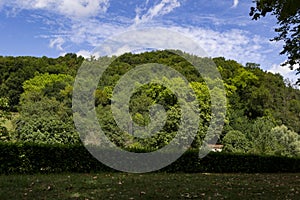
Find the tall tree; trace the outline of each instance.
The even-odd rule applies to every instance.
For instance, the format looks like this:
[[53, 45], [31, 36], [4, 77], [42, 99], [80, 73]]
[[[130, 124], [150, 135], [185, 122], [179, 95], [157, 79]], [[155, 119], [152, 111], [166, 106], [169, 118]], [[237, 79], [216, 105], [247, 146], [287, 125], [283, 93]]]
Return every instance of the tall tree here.
[[[256, 7], [251, 7], [250, 15], [255, 21], [261, 17], [265, 17], [267, 13], [271, 13], [271, 14], [276, 16], [279, 27], [274, 29], [279, 35], [275, 37], [271, 41], [282, 41], [285, 43], [282, 50], [279, 54], [286, 54], [288, 57], [287, 61], [283, 64], [289, 64], [291, 69], [295, 68], [295, 64], [300, 64], [300, 0], [255, 0], [256, 4]], [[300, 67], [296, 68], [298, 75], [300, 72]], [[298, 83], [300, 83], [300, 79], [298, 79]]]

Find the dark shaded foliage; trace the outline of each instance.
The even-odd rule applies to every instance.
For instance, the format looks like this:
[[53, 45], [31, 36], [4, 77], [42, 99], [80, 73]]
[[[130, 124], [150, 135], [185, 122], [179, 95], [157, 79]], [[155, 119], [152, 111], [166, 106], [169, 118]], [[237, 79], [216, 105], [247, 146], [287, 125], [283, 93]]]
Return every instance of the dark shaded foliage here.
[[[3, 174], [34, 173], [50, 173], [73, 172], [113, 172], [114, 170], [99, 162], [81, 145], [52, 145], [20, 144], [0, 143], [0, 173]], [[212, 152], [202, 159], [199, 159], [198, 154], [198, 150], [189, 150], [175, 162], [168, 166], [160, 170], [160, 172], [180, 172], [193, 173], [204, 172], [225, 173], [233, 172], [256, 173], [292, 172], [300, 172], [300, 158], [291, 158], [270, 156], [248, 155], [221, 153], [214, 153]], [[139, 154], [148, 150], [138, 150]]]

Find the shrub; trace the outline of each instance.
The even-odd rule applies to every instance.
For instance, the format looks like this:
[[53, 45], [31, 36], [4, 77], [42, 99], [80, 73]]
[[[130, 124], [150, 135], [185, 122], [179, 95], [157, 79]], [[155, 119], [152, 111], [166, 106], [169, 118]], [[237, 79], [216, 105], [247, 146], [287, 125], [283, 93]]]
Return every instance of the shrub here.
[[249, 143], [250, 143], [246, 137], [242, 132], [235, 130], [231, 130], [233, 131], [229, 131], [224, 137], [223, 140], [224, 148], [223, 150], [227, 152], [240, 153], [245, 153], [248, 151], [249, 147]]
[[286, 156], [300, 156], [300, 137], [297, 133], [290, 130], [285, 126], [283, 125], [279, 126], [274, 127], [271, 131], [271, 134], [276, 138], [276, 142], [278, 147], [275, 153], [279, 155]]
[[[83, 145], [60, 145], [36, 144], [6, 143], [0, 143], [0, 174], [29, 173], [78, 172], [113, 172], [114, 170], [101, 163], [97, 160], [87, 151]], [[206, 157], [199, 159], [198, 154], [198, 150], [189, 150], [172, 164], [158, 171], [161, 172], [183, 172], [187, 173], [210, 172], [220, 173], [239, 172], [253, 173], [266, 172], [270, 173], [277, 172], [300, 172], [300, 158], [292, 158], [276, 156], [265, 156], [240, 154], [222, 153], [217, 153], [211, 152]], [[140, 153], [147, 151], [143, 149]]]

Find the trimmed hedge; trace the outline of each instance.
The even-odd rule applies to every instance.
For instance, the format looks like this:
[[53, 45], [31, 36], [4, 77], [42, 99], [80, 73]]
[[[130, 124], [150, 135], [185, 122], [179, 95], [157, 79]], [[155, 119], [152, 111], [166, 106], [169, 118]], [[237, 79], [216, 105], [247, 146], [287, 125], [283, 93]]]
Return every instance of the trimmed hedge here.
[[[96, 159], [81, 145], [48, 145], [26, 144], [4, 143], [0, 143], [0, 174], [9, 174], [24, 173], [28, 174], [33, 173], [86, 172], [111, 172], [116, 171], [101, 163]], [[175, 162], [159, 171], [162, 172], [177, 172], [196, 173], [200, 172], [221, 173], [225, 172], [228, 173], [232, 172], [255, 173], [293, 172], [300, 172], [300, 158], [292, 158], [272, 156], [247, 155], [241, 154], [217, 153], [211, 152], [206, 157], [199, 159], [197, 150], [189, 150]]]
[[293, 158], [274, 156], [266, 156], [246, 154], [221, 153], [211, 152], [205, 157], [201, 159], [198, 158], [198, 151], [192, 150], [186, 152], [182, 157], [169, 166], [163, 169], [163, 171], [172, 172], [184, 172], [195, 173], [199, 172], [218, 173], [266, 173], [289, 172], [300, 172], [300, 158]]

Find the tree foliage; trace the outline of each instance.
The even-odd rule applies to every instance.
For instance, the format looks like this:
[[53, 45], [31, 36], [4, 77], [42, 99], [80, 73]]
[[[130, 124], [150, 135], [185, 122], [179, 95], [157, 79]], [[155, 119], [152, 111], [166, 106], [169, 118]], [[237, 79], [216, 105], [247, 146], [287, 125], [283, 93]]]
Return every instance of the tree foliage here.
[[9, 106], [9, 102], [8, 98], [2, 98], [4, 97], [0, 98], [0, 141], [5, 141], [9, 139], [9, 136], [7, 128], [4, 125], [5, 121], [11, 118], [11, 115], [9, 111], [8, 113]]
[[288, 129], [286, 126], [282, 125], [281, 126], [277, 126], [271, 129], [271, 135], [275, 137], [276, 139], [277, 146], [275, 154], [281, 155], [284, 156], [290, 156], [288, 157], [295, 156], [300, 156], [300, 136], [296, 132], [289, 130]]
[[[184, 80], [180, 78], [163, 78], [165, 84], [151, 83], [144, 85], [136, 85], [137, 89], [130, 98], [129, 107], [130, 115], [134, 122], [142, 127], [151, 124], [151, 108], [159, 103], [165, 111], [160, 111], [163, 117], [158, 122], [163, 127], [149, 138], [141, 138], [135, 136], [145, 134], [135, 128], [132, 124], [128, 124], [128, 129], [122, 130], [116, 123], [111, 111], [112, 95], [115, 87], [122, 76], [137, 66], [147, 63], [157, 63], [169, 66], [182, 74], [188, 81], [196, 96], [191, 99], [192, 95], [185, 96], [194, 104], [198, 104], [200, 123], [191, 147], [197, 148], [201, 145], [205, 137], [212, 118], [211, 105], [212, 94], [218, 104], [227, 106], [226, 114], [222, 108], [217, 108], [215, 114], [225, 118], [225, 124], [221, 135], [212, 135], [207, 137], [217, 137], [219, 143], [224, 144], [225, 151], [264, 154], [296, 155], [296, 153], [289, 154], [285, 152], [294, 152], [296, 141], [292, 146], [288, 146], [283, 142], [277, 142], [288, 140], [283, 138], [291, 138], [300, 133], [300, 91], [284, 81], [283, 77], [279, 74], [274, 74], [261, 70], [258, 64], [248, 63], [245, 67], [235, 61], [222, 58], [202, 58], [177, 51], [177, 53], [189, 58], [192, 62], [187, 62], [183, 57], [169, 51], [155, 51], [138, 54], [127, 53], [115, 59], [104, 73], [94, 94], [96, 111], [100, 125], [106, 136], [118, 146], [126, 148], [136, 148], [157, 149], [166, 145], [175, 138], [182, 116], [182, 108], [175, 93], [168, 88], [171, 83], [177, 91], [183, 91]], [[72, 100], [73, 84], [76, 73], [82, 59], [72, 54], [55, 59], [46, 58], [18, 57], [0, 57], [1, 71], [0, 97], [5, 98], [6, 108], [1, 107], [1, 112], [14, 110], [18, 108], [19, 116], [15, 121], [15, 131], [9, 134], [12, 140], [40, 143], [78, 143], [80, 140], [73, 123]], [[213, 60], [220, 72], [223, 80], [211, 78], [203, 78], [191, 63], [201, 66], [208, 65]], [[215, 85], [222, 80], [225, 85], [226, 99], [221, 98], [223, 91], [216, 87], [209, 90], [207, 84]], [[185, 135], [179, 139], [187, 140], [191, 137], [189, 131], [192, 127], [186, 126]], [[216, 122], [211, 127], [213, 131], [219, 131], [222, 127], [220, 122]], [[280, 131], [274, 128], [284, 125], [288, 130]], [[93, 143], [95, 138], [89, 137], [87, 143]], [[283, 133], [280, 137], [275, 136], [278, 132]], [[14, 94], [18, 94], [16, 98], [10, 99]], [[89, 80], [82, 80], [89, 84]], [[111, 60], [106, 57], [101, 59]], [[74, 113], [78, 116], [82, 113]], [[165, 115], [166, 121], [162, 120]]]
[[236, 153], [244, 153], [248, 152], [249, 148], [249, 140], [245, 137], [247, 136], [240, 131], [234, 130], [232, 130], [227, 133], [223, 139], [224, 147], [224, 151]]
[[0, 56], [0, 97], [6, 97], [9, 99], [10, 111], [17, 111], [17, 107], [20, 99], [20, 95], [24, 92], [23, 87], [23, 82], [30, 79], [34, 77], [37, 72], [42, 74], [46, 73], [53, 74], [67, 74], [72, 76], [76, 75], [77, 71], [84, 59], [84, 58], [75, 54], [67, 54], [58, 58], [49, 58], [44, 56], [40, 58], [27, 56], [13, 57], [12, 56], [4, 57]]
[[[250, 15], [256, 20], [262, 17], [266, 16], [267, 13], [271, 13], [271, 14], [276, 16], [279, 27], [275, 28], [275, 31], [279, 34], [271, 40], [275, 41], [283, 41], [284, 43], [283, 50], [279, 53], [288, 55], [288, 60], [283, 64], [289, 64], [292, 69], [294, 65], [300, 63], [300, 4], [299, 0], [256, 0], [256, 7], [251, 7]], [[298, 73], [300, 73], [300, 67], [297, 68]]]
[[79, 136], [75, 129], [72, 119], [72, 111], [70, 105], [71, 100], [68, 94], [69, 89], [73, 83], [74, 80], [72, 76], [64, 74], [50, 74], [46, 73], [44, 74], [38, 74], [33, 78], [28, 80], [23, 83], [24, 92], [22, 94], [19, 109], [20, 116], [16, 120], [16, 125], [15, 140], [20, 141], [27, 142], [55, 144], [55, 143], [66, 144], [79, 143]]

